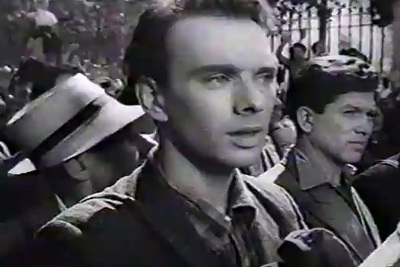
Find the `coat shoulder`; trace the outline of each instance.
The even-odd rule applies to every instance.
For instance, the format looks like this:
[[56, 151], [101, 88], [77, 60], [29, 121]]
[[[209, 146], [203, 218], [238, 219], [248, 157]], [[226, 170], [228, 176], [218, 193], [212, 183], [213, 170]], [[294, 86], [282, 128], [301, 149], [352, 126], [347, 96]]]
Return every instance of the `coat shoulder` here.
[[134, 194], [136, 187], [137, 176], [140, 170], [137, 170], [129, 176], [124, 177], [117, 181], [117, 183], [101, 192], [92, 195], [84, 199], [79, 203], [64, 211], [42, 227], [38, 232], [38, 237], [46, 238], [49, 237], [52, 239], [57, 238], [64, 238], [71, 239], [78, 238], [83, 234], [83, 230], [88, 222], [97, 215], [105, 211], [108, 212], [116, 212], [128, 200], [134, 201]]
[[389, 176], [396, 176], [400, 173], [399, 166], [399, 160], [400, 154], [398, 154], [394, 156], [387, 159], [383, 160], [372, 166], [356, 177], [355, 181], [356, 185], [361, 179], [357, 179], [360, 178], [365, 178], [369, 179], [380, 178], [386, 178]]
[[[276, 184], [269, 181], [264, 181], [260, 179], [252, 177], [246, 177], [245, 181], [257, 190], [259, 199], [264, 205], [268, 212], [278, 221], [282, 222], [282, 225], [285, 225], [291, 229], [291, 231], [299, 229], [307, 228], [298, 206], [290, 194], [282, 187]], [[284, 220], [287, 223], [283, 223]]]
[[263, 197], [267, 198], [273, 202], [275, 203], [279, 203], [280, 206], [285, 207], [290, 207], [294, 203], [290, 200], [292, 200], [290, 196], [284, 188], [277, 184], [267, 180], [267, 181], [264, 180], [259, 178], [249, 177], [245, 177], [245, 181], [250, 184], [254, 187], [258, 188], [261, 193], [262, 193]]

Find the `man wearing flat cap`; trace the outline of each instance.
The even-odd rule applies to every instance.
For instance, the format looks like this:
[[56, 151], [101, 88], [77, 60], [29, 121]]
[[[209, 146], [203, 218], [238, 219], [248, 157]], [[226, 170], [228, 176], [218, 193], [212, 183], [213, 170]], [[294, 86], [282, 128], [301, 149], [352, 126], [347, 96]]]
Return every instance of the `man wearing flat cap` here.
[[295, 148], [288, 156], [287, 169], [277, 178], [276, 183], [286, 189], [294, 198], [298, 204], [307, 224], [311, 227], [321, 227], [331, 231], [344, 242], [359, 264], [380, 244], [378, 232], [371, 215], [353, 187], [349, 186], [351, 182], [343, 171], [347, 164], [353, 164], [359, 161], [363, 153], [373, 129], [376, 112], [374, 93], [378, 86], [378, 74], [368, 63], [356, 58], [345, 56], [325, 56], [312, 59], [301, 72], [298, 80], [292, 84], [288, 92], [288, 105], [291, 117], [297, 123], [298, 136]]

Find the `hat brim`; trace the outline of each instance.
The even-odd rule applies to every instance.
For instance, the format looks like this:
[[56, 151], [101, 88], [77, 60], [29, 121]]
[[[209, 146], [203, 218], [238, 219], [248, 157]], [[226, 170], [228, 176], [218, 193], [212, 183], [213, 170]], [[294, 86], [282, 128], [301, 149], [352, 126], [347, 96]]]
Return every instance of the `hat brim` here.
[[99, 143], [106, 138], [110, 136], [145, 114], [141, 106], [129, 106], [123, 105], [114, 99], [110, 99], [108, 103], [95, 115], [95, 117], [83, 124], [50, 151], [41, 158], [41, 167], [51, 167], [75, 157], [87, 151]]

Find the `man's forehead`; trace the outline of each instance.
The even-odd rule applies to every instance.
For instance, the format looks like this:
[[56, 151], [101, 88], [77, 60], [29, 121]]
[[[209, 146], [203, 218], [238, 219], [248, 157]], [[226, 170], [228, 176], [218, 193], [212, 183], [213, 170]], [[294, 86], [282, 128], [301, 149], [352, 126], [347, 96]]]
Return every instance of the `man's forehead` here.
[[277, 61], [270, 48], [269, 41], [264, 30], [251, 20], [243, 19], [235, 19], [219, 17], [191, 17], [180, 21], [172, 27], [169, 33], [167, 43], [170, 57], [179, 60], [191, 58], [191, 63], [202, 65], [212, 65], [233, 64], [240, 68], [255, 67], [277, 67]]
[[370, 108], [375, 107], [375, 102], [374, 93], [372, 92], [350, 92], [345, 94], [339, 95], [336, 99], [335, 103], [343, 107], [347, 106], [349, 107]]

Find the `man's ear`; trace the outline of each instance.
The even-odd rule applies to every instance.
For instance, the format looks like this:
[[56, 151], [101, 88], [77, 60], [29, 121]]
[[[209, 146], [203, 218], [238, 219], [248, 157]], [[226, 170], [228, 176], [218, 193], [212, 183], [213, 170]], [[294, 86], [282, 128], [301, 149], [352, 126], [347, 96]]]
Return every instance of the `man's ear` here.
[[148, 114], [155, 120], [160, 122], [164, 122], [168, 120], [168, 117], [165, 111], [165, 103], [164, 98], [160, 92], [160, 89], [158, 85], [153, 79], [149, 78], [142, 77], [138, 79], [138, 80], [135, 86], [135, 90], [137, 98], [144, 111]]
[[296, 113], [296, 117], [298, 125], [302, 131], [306, 133], [310, 133], [312, 131], [314, 123], [315, 116], [315, 112], [309, 108], [304, 106], [300, 107], [299, 107]]

